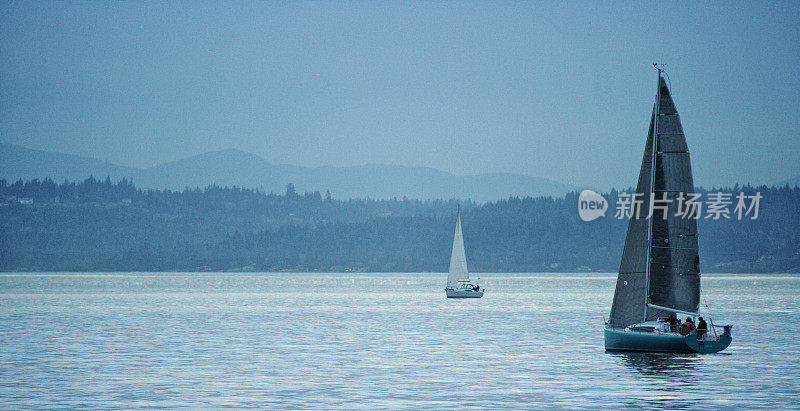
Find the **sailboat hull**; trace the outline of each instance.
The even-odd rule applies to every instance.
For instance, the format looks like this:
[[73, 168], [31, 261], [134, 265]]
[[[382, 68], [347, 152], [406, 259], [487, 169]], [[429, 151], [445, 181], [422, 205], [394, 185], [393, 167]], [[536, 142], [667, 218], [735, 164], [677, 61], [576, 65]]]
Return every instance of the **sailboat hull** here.
[[729, 346], [732, 340], [731, 336], [726, 334], [719, 335], [715, 340], [708, 339], [698, 340], [697, 334], [691, 334], [687, 336], [682, 336], [678, 334], [670, 334], [647, 332], [627, 331], [619, 329], [611, 329], [607, 328], [604, 330], [605, 346], [606, 351], [626, 351], [692, 353], [715, 353], [723, 350]]
[[483, 291], [465, 290], [451, 290], [447, 289], [446, 294], [447, 298], [481, 298], [484, 293]]
[[732, 336], [724, 334], [718, 336], [717, 340], [698, 339], [696, 334], [692, 334], [686, 337], [686, 341], [687, 345], [697, 352], [702, 353], [715, 353], [723, 350], [729, 346], [732, 341]]
[[648, 332], [627, 331], [620, 329], [611, 329], [607, 328], [604, 330], [605, 348], [608, 351], [627, 351], [660, 352], [691, 353], [695, 351], [686, 342], [686, 337], [676, 334], [667, 334]]

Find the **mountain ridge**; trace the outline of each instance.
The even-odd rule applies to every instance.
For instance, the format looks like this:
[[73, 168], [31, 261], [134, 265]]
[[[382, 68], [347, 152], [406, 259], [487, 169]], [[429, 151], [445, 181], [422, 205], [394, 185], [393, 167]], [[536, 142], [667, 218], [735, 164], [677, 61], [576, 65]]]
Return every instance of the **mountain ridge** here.
[[113, 180], [130, 179], [139, 187], [145, 188], [181, 190], [187, 187], [204, 187], [210, 185], [261, 188], [269, 192], [283, 193], [287, 184], [292, 183], [298, 192], [329, 191], [336, 197], [341, 199], [358, 198], [387, 199], [391, 198], [444, 199], [454, 198], [482, 202], [499, 200], [510, 196], [557, 197], [578, 188], [543, 178], [511, 173], [489, 173], [466, 176], [458, 176], [435, 168], [373, 163], [344, 167], [332, 166], [306, 167], [272, 163], [255, 154], [232, 148], [198, 154], [146, 168], [127, 167], [90, 157], [31, 149], [17, 145], [2, 143], [0, 147], [0, 177], [10, 181], [50, 178], [56, 181], [68, 180], [77, 181], [93, 176], [97, 178], [109, 177]]

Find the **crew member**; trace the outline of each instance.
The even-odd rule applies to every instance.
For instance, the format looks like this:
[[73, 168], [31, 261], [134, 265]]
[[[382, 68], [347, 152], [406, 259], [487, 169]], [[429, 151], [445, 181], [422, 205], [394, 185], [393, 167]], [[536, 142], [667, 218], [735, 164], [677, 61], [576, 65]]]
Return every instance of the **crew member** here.
[[675, 313], [670, 313], [672, 314], [668, 317], [668, 321], [670, 325], [670, 332], [674, 333], [677, 332], [677, 328], [679, 323], [679, 321]]
[[697, 326], [696, 330], [697, 332], [697, 338], [700, 339], [704, 339], [706, 334], [708, 330], [708, 326], [706, 322], [704, 321], [703, 317], [699, 317]]

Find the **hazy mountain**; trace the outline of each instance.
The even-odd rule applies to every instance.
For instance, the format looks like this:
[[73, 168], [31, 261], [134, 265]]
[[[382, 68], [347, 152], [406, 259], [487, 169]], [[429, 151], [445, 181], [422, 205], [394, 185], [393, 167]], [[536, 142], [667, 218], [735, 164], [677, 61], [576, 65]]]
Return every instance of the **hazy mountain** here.
[[19, 179], [28, 180], [36, 178], [41, 179], [48, 177], [60, 183], [65, 179], [72, 180], [83, 180], [91, 176], [104, 179], [107, 175], [116, 181], [124, 177], [131, 178], [141, 171], [140, 169], [115, 165], [95, 158], [29, 149], [20, 146], [8, 144], [0, 144], [0, 177], [13, 182]]
[[782, 187], [786, 185], [788, 185], [792, 187], [796, 186], [800, 186], [800, 175], [796, 176], [780, 182], [777, 185], [778, 187]]
[[272, 164], [253, 154], [233, 149], [202, 154], [144, 169], [119, 166], [92, 158], [29, 149], [14, 145], [2, 144], [0, 148], [0, 177], [9, 181], [48, 177], [59, 182], [64, 179], [81, 180], [91, 175], [100, 179], [110, 176], [115, 181], [124, 177], [131, 178], [138, 187], [179, 189], [212, 184], [223, 186], [262, 187], [267, 191], [283, 193], [287, 183], [294, 183], [298, 192], [321, 191], [330, 190], [333, 196], [340, 199], [355, 198], [385, 199], [394, 197], [460, 199], [470, 199], [482, 202], [515, 196], [560, 196], [576, 188], [545, 179], [516, 174], [501, 173], [470, 176], [456, 176], [433, 168], [372, 164], [348, 167], [323, 166], [314, 168]]
[[407, 197], [412, 198], [455, 198], [464, 199], [468, 198], [478, 201], [487, 201], [507, 198], [511, 195], [524, 196], [561, 196], [576, 188], [544, 179], [515, 174], [485, 174], [470, 176], [456, 176], [433, 168], [370, 164], [369, 165], [350, 167], [323, 167], [310, 169], [308, 181], [299, 180], [298, 190], [304, 187], [314, 190], [324, 191], [328, 187], [337, 198], [351, 198], [364, 197], [364, 193], [373, 198]]
[[262, 187], [267, 191], [278, 192], [283, 192], [287, 183], [291, 182], [296, 184], [304, 170], [298, 167], [278, 165], [272, 165], [262, 158], [253, 154], [233, 149], [207, 153], [182, 159], [141, 170], [134, 182], [138, 186], [159, 188], [182, 189], [186, 187], [204, 187], [211, 184], [222, 186], [238, 186], [251, 188]]

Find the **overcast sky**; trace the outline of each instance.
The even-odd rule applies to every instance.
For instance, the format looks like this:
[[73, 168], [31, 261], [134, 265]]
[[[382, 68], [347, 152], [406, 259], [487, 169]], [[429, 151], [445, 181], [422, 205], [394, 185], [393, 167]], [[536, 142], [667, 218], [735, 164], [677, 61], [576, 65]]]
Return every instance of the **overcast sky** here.
[[123, 165], [145, 167], [209, 151], [234, 148], [254, 153], [272, 162], [307, 166], [382, 163], [432, 167], [461, 175], [494, 172], [521, 173], [597, 189], [635, 185], [656, 87], [654, 61], [665, 62], [691, 152], [696, 184], [707, 186], [739, 182], [772, 183], [800, 174], [800, 2], [719, 2], [708, 6], [695, 2], [492, 2], [301, 2], [285, 4], [276, 2], [2, 2], [0, 8], [0, 141], [32, 148], [96, 157]]

